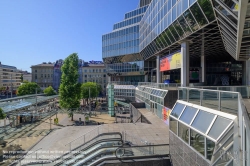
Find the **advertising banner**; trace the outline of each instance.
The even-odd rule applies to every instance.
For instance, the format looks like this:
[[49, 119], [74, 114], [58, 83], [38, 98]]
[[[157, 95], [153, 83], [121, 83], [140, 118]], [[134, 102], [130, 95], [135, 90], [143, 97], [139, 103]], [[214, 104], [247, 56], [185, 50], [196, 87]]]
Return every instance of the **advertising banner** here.
[[181, 54], [180, 52], [176, 52], [176, 53], [168, 55], [169, 56], [163, 57], [160, 61], [160, 71], [165, 71], [175, 69], [181, 68]]
[[164, 123], [168, 125], [169, 127], [169, 116], [171, 111], [172, 110], [166, 107], [164, 107], [163, 106], [162, 111], [163, 116], [162, 116]]

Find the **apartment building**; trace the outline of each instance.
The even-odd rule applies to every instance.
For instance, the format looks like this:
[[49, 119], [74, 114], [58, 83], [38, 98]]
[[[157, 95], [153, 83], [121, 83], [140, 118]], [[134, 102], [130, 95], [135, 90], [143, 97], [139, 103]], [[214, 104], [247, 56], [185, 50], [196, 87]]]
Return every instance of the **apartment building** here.
[[21, 71], [19, 70], [14, 66], [5, 65], [0, 63], [0, 87], [4, 87], [8, 90], [16, 90], [21, 84]]
[[82, 72], [83, 76], [82, 75], [83, 81], [84, 82], [95, 82], [102, 86], [103, 92], [104, 94], [106, 90], [107, 80], [106, 69], [104, 63], [103, 63], [100, 61], [91, 61], [88, 63], [84, 63], [82, 68]]
[[44, 62], [41, 64], [31, 66], [32, 72], [32, 82], [36, 82], [41, 88], [41, 89], [45, 89], [45, 88], [53, 85], [53, 73], [54, 63], [48, 62]]

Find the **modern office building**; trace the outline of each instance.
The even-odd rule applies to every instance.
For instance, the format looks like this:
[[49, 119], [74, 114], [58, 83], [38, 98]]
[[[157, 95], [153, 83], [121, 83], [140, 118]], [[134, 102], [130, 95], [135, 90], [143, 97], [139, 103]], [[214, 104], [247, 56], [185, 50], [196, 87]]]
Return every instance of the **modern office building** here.
[[21, 84], [21, 71], [16, 68], [17, 67], [1, 64], [1, 61], [0, 63], [0, 87], [4, 87], [6, 89], [10, 91], [12, 88], [12, 90], [16, 90]]
[[36, 82], [42, 89], [44, 89], [48, 87], [53, 85], [53, 69], [54, 63], [48, 62], [43, 62], [43, 63], [36, 65], [31, 66], [32, 76], [32, 82]]
[[[180, 83], [184, 86], [188, 86], [191, 83], [202, 83], [208, 85], [244, 85], [250, 83], [249, 68], [250, 70], [249, 57], [249, 48], [250, 43], [248, 38], [249, 34], [249, 14], [248, 1], [242, 0], [238, 1], [232, 0], [227, 1], [221, 0], [161, 0], [143, 1], [139, 1], [140, 7], [134, 11], [125, 14], [125, 21], [115, 24], [112, 32], [102, 36], [103, 48], [103, 58], [112, 81], [148, 81], [161, 83], [165, 82]], [[136, 21], [129, 21], [133, 18]], [[133, 65], [138, 67], [132, 68]]]
[[125, 14], [124, 20], [118, 23], [114, 24], [113, 31], [109, 33], [102, 36], [102, 54], [103, 60], [106, 66], [108, 76], [110, 81], [119, 81], [134, 82], [138, 82], [145, 81], [145, 76], [147, 79], [148, 71], [154, 68], [156, 64], [150, 61], [145, 62], [139, 53], [139, 23], [148, 7], [148, 4], [151, 2], [148, 0], [144, 0], [139, 2], [140, 3], [138, 8]]
[[[136, 89], [135, 96], [137, 102], [143, 102], [147, 110], [155, 114], [169, 126], [169, 140], [171, 161], [173, 165], [212, 165], [216, 166], [225, 165], [241, 165], [246, 166], [250, 165], [249, 160], [250, 139], [249, 135], [250, 131], [250, 102], [249, 98], [250, 87], [250, 60], [249, 47], [250, 43], [249, 32], [250, 5], [248, 0], [152, 0], [143, 15], [139, 24], [139, 56], [144, 64], [144, 71], [149, 72], [147, 81], [148, 80], [166, 84], [143, 83], [139, 83]], [[103, 56], [105, 63], [114, 65], [118, 64], [117, 60], [127, 56], [113, 56], [117, 50], [111, 46], [111, 50], [103, 50]], [[148, 61], [155, 63], [154, 67], [150, 70], [145, 70], [145, 63]], [[105, 46], [106, 39], [109, 43], [110, 38], [104, 35], [103, 40]]]

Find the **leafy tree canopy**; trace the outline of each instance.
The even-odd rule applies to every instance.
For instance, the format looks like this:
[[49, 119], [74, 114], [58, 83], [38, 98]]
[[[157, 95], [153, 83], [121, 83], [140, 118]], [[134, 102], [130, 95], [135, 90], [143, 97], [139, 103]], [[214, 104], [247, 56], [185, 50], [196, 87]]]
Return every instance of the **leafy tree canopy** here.
[[36, 87], [37, 89], [37, 93], [41, 93], [41, 88], [36, 84], [38, 83], [32, 82], [27, 82], [29, 83], [25, 83], [18, 87], [17, 94], [19, 96], [34, 94], [36, 93]]
[[[85, 99], [97, 97], [101, 90], [101, 86], [98, 84], [94, 82], [85, 82], [87, 83], [83, 83], [81, 86], [81, 92], [82, 96], [81, 97]], [[89, 88], [90, 90], [90, 97], [89, 94]]]
[[45, 89], [44, 90], [44, 94], [46, 94], [48, 96], [55, 95], [56, 93], [52, 86], [50, 86]]
[[6, 115], [2, 109], [1, 107], [0, 110], [0, 119], [4, 119], [6, 116]]
[[73, 112], [72, 110], [80, 107], [81, 89], [81, 84], [77, 82], [79, 77], [78, 70], [78, 57], [77, 53], [74, 53], [70, 55], [65, 59], [61, 69], [62, 70], [61, 83], [59, 89], [60, 102], [59, 102], [61, 107], [64, 108], [68, 109], [69, 113], [73, 121]]

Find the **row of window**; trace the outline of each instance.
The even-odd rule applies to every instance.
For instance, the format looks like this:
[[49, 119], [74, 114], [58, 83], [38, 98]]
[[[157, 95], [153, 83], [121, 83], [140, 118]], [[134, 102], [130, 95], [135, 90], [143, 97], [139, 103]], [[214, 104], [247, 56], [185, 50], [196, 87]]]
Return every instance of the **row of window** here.
[[125, 20], [116, 24], [114, 24], [114, 29], [113, 27], [114, 30], [127, 26], [140, 22], [143, 16], [144, 15], [142, 15], [129, 19]]
[[138, 33], [139, 31], [139, 25], [135, 25], [137, 26], [134, 26], [124, 29], [113, 32], [110, 33], [102, 36], [102, 41], [111, 39], [112, 38], [117, 38], [117, 37], [126, 35], [130, 33]]
[[51, 72], [52, 74], [53, 70], [54, 69], [41, 69], [39, 70], [35, 69], [35, 73], [40, 72], [38, 71], [43, 72]]
[[124, 48], [136, 46], [139, 46], [139, 39], [135, 39], [137, 40], [126, 41], [128, 42], [119, 43], [111, 45], [109, 45], [105, 47], [104, 46], [102, 51], [105, 52], [114, 50], [118, 50]]
[[147, 10], [148, 5], [146, 6], [144, 6], [135, 10], [132, 11], [125, 14], [125, 19], [127, 19], [131, 17], [133, 17], [137, 15], [139, 15], [143, 13]]
[[117, 72], [128, 72], [139, 71], [143, 71], [144, 69], [144, 61], [137, 61], [135, 62], [119, 63], [112, 64], [108, 64], [106, 65], [107, 69], [107, 72], [112, 72], [110, 73]]
[[108, 52], [103, 52], [103, 58], [110, 57], [118, 56], [122, 55], [133, 54], [138, 54], [139, 52], [139, 46], [133, 46], [135, 47], [122, 48], [122, 49], [107, 51]]
[[[143, 37], [141, 38], [140, 39], [140, 49], [144, 48], [145, 46], [145, 49], [141, 50], [141, 55], [145, 58], [149, 57], [157, 52], [158, 52], [176, 42], [186, 37], [190, 34], [196, 31], [207, 24], [207, 23], [212, 21], [215, 19], [210, 1], [208, 0], [198, 0], [198, 2], [194, 3], [190, 8], [183, 13], [183, 15], [180, 15], [178, 19], [174, 21], [174, 23], [170, 25], [171, 24], [165, 24], [170, 22], [167, 21], [170, 14], [166, 15], [164, 19], [157, 25], [153, 31], [148, 34], [145, 34], [147, 39], [145, 41]], [[204, 14], [202, 10], [206, 11]], [[165, 30], [165, 27], [169, 27], [167, 28]], [[161, 31], [164, 30], [163, 32]]]
[[104, 72], [106, 72], [106, 69], [101, 70], [103, 69], [88, 69], [90, 70], [85, 69], [84, 72], [87, 73], [87, 72], [92, 73], [96, 73], [94, 72], [98, 73], [99, 71], [99, 73]]
[[106, 74], [102, 75], [85, 75], [85, 79], [87, 77], [92, 78], [96, 77], [97, 78], [106, 77]]
[[[150, 5], [149, 9], [151, 9], [152, 10], [148, 10], [141, 22], [140, 27], [140, 38], [142, 42], [142, 46], [141, 49], [142, 49], [152, 41], [152, 39], [147, 40], [150, 38], [149, 33], [154, 33], [156, 37], [160, 33], [167, 27], [175, 21], [175, 19], [179, 17], [184, 11], [188, 9], [188, 7], [192, 5], [196, 0], [179, 0], [176, 4], [176, 0], [174, 2], [171, 0], [160, 0], [154, 4]], [[158, 33], [155, 32], [162, 27], [164, 28]], [[159, 23], [163, 20], [164, 20], [162, 24], [163, 26]], [[165, 23], [165, 27], [163, 24]]]

